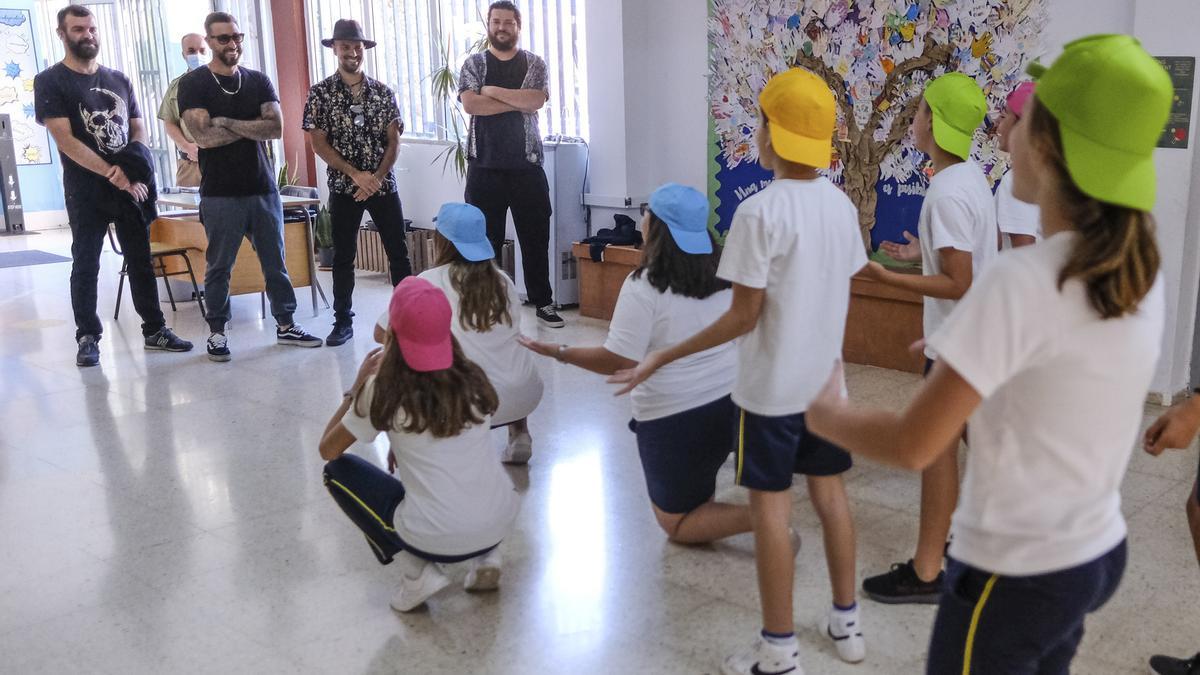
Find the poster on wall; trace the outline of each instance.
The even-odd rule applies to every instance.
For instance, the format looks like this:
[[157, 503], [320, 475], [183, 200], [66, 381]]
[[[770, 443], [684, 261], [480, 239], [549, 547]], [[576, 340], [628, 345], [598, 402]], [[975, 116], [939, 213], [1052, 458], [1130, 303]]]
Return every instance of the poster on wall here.
[[34, 117], [34, 102], [33, 83], [39, 64], [35, 49], [31, 16], [29, 10], [0, 8], [0, 63], [4, 69], [0, 76], [0, 114], [8, 114], [12, 122], [12, 137], [18, 165], [51, 164], [48, 134], [44, 128], [36, 124]]
[[920, 101], [919, 94], [930, 79], [954, 70], [974, 77], [987, 95], [989, 117], [976, 133], [973, 156], [995, 184], [1008, 166], [998, 148], [994, 130], [1008, 93], [1023, 79], [1025, 65], [1043, 51], [1040, 39], [1048, 19], [1044, 0], [807, 0], [801, 1], [711, 0], [709, 24], [710, 74], [710, 196], [714, 210], [711, 226], [723, 235], [739, 203], [770, 183], [771, 174], [760, 167], [753, 137], [760, 123], [757, 96], [772, 74], [798, 65], [821, 75], [834, 91], [839, 107], [833, 164], [825, 174], [845, 190], [859, 210], [864, 239], [874, 249], [884, 240], [902, 241], [903, 231], [914, 232], [928, 182], [926, 157], [915, 148], [908, 130]]
[[1191, 123], [1191, 114], [1196, 62], [1195, 57], [1156, 57], [1171, 77], [1174, 88], [1174, 93], [1171, 111], [1165, 128], [1158, 144], [1159, 148], [1187, 149], [1189, 142]]

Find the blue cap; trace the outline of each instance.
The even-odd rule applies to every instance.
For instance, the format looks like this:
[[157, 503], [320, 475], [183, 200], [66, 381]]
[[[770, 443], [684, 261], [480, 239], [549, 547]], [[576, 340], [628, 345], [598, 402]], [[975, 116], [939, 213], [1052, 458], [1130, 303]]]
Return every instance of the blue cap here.
[[436, 221], [436, 228], [439, 233], [452, 243], [462, 256], [469, 261], [478, 262], [493, 259], [495, 255], [494, 250], [486, 235], [486, 224], [484, 214], [477, 207], [462, 203], [446, 203], [440, 208]]
[[657, 217], [665, 223], [672, 237], [681, 250], [689, 254], [710, 254], [713, 250], [712, 243], [707, 226], [709, 218], [709, 201], [703, 194], [693, 188], [674, 183], [668, 183], [658, 188], [649, 198], [649, 207]]

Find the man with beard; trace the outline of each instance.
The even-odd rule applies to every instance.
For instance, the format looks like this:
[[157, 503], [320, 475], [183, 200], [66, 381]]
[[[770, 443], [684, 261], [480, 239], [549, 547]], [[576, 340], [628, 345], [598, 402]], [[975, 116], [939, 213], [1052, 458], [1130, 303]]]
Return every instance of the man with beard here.
[[206, 42], [214, 54], [209, 64], [184, 75], [179, 86], [179, 109], [198, 146], [201, 171], [200, 214], [208, 240], [205, 281], [210, 335], [207, 345], [210, 360], [221, 362], [231, 360], [225, 329], [230, 318], [229, 279], [243, 237], [249, 237], [255, 249], [266, 284], [266, 291], [277, 326], [277, 344], [319, 348], [323, 342], [292, 321], [297, 299], [285, 266], [282, 204], [264, 142], [282, 137], [282, 113], [274, 86], [263, 73], [239, 66], [243, 36], [233, 15], [214, 11], [205, 20]]
[[302, 126], [309, 133], [314, 151], [328, 164], [329, 205], [334, 239], [333, 282], [335, 322], [325, 344], [337, 347], [353, 337], [352, 293], [355, 285], [354, 262], [357, 251], [357, 237], [364, 211], [369, 212], [378, 230], [390, 264], [391, 281], [394, 286], [411, 273], [404, 231], [403, 213], [392, 168], [396, 159], [404, 126], [392, 90], [384, 84], [365, 75], [362, 69], [364, 50], [374, 48], [376, 43], [365, 37], [358, 21], [342, 19], [334, 23], [333, 38], [322, 40], [324, 47], [331, 47], [338, 59], [338, 72], [311, 87], [305, 107]]
[[488, 237], [497, 255], [503, 248], [507, 212], [511, 208], [520, 248], [528, 298], [536, 308], [536, 316], [543, 325], [558, 328], [565, 324], [555, 310], [549, 278], [549, 220], [552, 213], [547, 179], [543, 167], [543, 152], [537, 114], [549, 99], [547, 68], [542, 58], [517, 47], [521, 29], [521, 13], [511, 1], [500, 0], [488, 6], [488, 51], [469, 56], [460, 71], [459, 96], [465, 111], [472, 116], [468, 139], [469, 166], [464, 201], [479, 208], [485, 214]]
[[[140, 110], [130, 81], [123, 73], [98, 65], [99, 35], [92, 13], [82, 5], [69, 5], [57, 13], [57, 33], [65, 48], [64, 60], [34, 78], [35, 118], [52, 134], [62, 159], [65, 200], [72, 237], [71, 299], [77, 330], [77, 366], [98, 366], [102, 326], [96, 312], [99, 260], [109, 226], [113, 222], [123, 252], [134, 305], [141, 318], [146, 350], [190, 351], [192, 344], [177, 337], [167, 326], [159, 304], [157, 284], [151, 261], [147, 212], [153, 214], [153, 203], [146, 203], [153, 188], [153, 173], [132, 183], [120, 155], [150, 157]], [[148, 161], [140, 165], [150, 170]]]
[[[167, 135], [175, 142], [177, 149], [177, 162], [176, 185], [182, 187], [198, 187], [200, 183], [200, 172], [198, 160], [198, 147], [180, 118], [178, 102], [178, 88], [183, 75], [173, 79], [165, 93], [157, 115], [163, 122]], [[187, 65], [188, 72], [199, 68], [207, 58], [208, 52], [203, 36], [191, 32], [181, 39], [182, 55]]]

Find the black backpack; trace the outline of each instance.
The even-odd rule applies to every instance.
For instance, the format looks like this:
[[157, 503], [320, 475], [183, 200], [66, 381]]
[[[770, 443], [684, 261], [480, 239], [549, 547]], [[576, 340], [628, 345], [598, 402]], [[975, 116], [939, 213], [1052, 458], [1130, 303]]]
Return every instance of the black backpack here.
[[601, 262], [603, 257], [603, 250], [609, 245], [631, 245], [639, 248], [643, 242], [642, 234], [636, 228], [636, 221], [624, 214], [614, 214], [615, 227], [601, 229], [594, 235], [585, 239], [581, 243], [590, 244], [589, 254], [593, 262]]

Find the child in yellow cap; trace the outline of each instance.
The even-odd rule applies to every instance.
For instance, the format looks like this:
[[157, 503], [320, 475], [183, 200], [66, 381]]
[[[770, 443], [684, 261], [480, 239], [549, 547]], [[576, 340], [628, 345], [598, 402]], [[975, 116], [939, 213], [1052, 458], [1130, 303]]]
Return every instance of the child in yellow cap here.
[[[931, 157], [934, 172], [919, 217], [919, 239], [906, 246], [886, 243], [882, 247], [896, 258], [922, 260], [923, 275], [895, 273], [873, 262], [867, 272], [879, 282], [924, 295], [924, 336], [934, 335], [970, 287], [984, 266], [998, 255], [998, 234], [994, 197], [982, 168], [969, 158], [973, 134], [987, 114], [986, 97], [974, 79], [960, 73], [950, 73], [934, 79], [926, 87], [912, 128], [917, 148]], [[915, 558], [893, 565], [889, 572], [865, 579], [862, 587], [871, 599], [886, 603], [937, 603], [941, 595], [943, 554], [960, 488], [956, 438], [923, 474], [920, 525]], [[926, 346], [926, 374], [930, 371], [937, 354]]]
[[867, 263], [855, 208], [846, 195], [817, 171], [830, 165], [836, 112], [834, 96], [824, 80], [798, 67], [771, 78], [760, 96], [762, 123], [756, 137], [761, 165], [775, 173], [775, 182], [740, 205], [732, 222], [717, 274], [734, 285], [731, 308], [707, 328], [684, 341], [649, 353], [636, 368], [618, 373], [609, 381], [626, 383], [626, 392], [671, 362], [737, 339], [738, 370], [732, 396], [738, 407], [736, 483], [749, 489], [763, 620], [762, 631], [748, 647], [730, 656], [722, 665], [725, 675], [760, 673], [802, 673], [793, 623], [794, 554], [789, 538], [793, 474], [805, 474], [812, 504], [821, 520], [834, 601], [823, 630], [843, 660], [856, 663], [865, 657], [865, 644], [855, 596], [855, 534], [842, 476], [852, 465], [847, 453], [807, 430], [804, 413], [832, 365], [840, 358], [850, 294], [850, 278]]
[[1088, 615], [1103, 606], [1116, 590], [1126, 565], [1126, 524], [1121, 511], [1120, 487], [1143, 419], [1143, 407], [1160, 351], [1165, 305], [1151, 210], [1155, 202], [1154, 150], [1169, 113], [1174, 92], [1167, 72], [1131, 36], [1107, 35], [1072, 42], [1049, 70], [1039, 69], [1037, 88], [1010, 136], [1014, 197], [1040, 206], [1045, 239], [1037, 245], [1011, 251], [996, 259], [928, 342], [940, 357], [932, 372], [904, 412], [849, 407], [841, 393], [839, 368], [808, 412], [812, 429], [864, 457], [915, 470], [929, 467], [955, 442], [970, 417], [971, 458], [955, 514], [945, 581], [930, 646], [927, 673], [1068, 673]]

